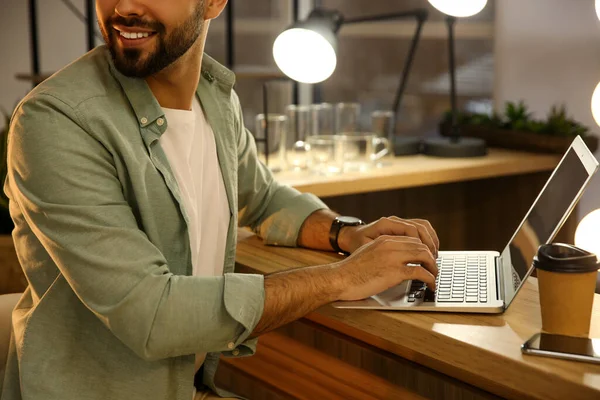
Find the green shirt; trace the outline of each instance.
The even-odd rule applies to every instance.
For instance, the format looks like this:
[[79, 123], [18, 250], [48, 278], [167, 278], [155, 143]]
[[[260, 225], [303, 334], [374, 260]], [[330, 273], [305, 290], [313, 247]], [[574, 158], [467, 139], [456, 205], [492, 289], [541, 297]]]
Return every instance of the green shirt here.
[[243, 124], [240, 103], [233, 89], [234, 74], [205, 55], [197, 95], [215, 135], [218, 156], [231, 212], [223, 277], [193, 277], [185, 212], [177, 184], [158, 139], [167, 127], [162, 109], [144, 80], [125, 77], [115, 69], [106, 47], [98, 47], [35, 88], [21, 103], [12, 118], [8, 141], [8, 175], [5, 185], [15, 226], [13, 236], [17, 253], [29, 284], [13, 314], [13, 338], [5, 375], [0, 391], [2, 400], [29, 399], [173, 399], [190, 400], [193, 388], [194, 354], [207, 352], [203, 380], [212, 389], [219, 355], [251, 355], [257, 342], [248, 338], [262, 315], [264, 303], [263, 276], [233, 273], [237, 226], [250, 226], [270, 244], [294, 246], [302, 223], [313, 211], [327, 207], [317, 198], [277, 183], [268, 169], [257, 160], [254, 140]]

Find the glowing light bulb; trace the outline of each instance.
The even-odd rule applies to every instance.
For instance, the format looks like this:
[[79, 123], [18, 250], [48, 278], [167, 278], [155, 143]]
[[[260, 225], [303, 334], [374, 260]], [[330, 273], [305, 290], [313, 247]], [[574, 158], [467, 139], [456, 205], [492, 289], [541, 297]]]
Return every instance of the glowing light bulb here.
[[593, 211], [583, 218], [578, 225], [575, 235], [575, 244], [576, 246], [600, 256], [600, 209]]
[[600, 124], [600, 84], [599, 82], [593, 93], [591, 101], [591, 109], [594, 119], [599, 126]]
[[334, 72], [337, 62], [336, 52], [332, 44], [322, 35], [312, 30], [301, 28], [292, 28], [281, 33], [274, 42], [273, 51], [273, 55], [276, 63], [283, 73], [296, 81], [304, 83], [316, 83], [321, 82], [328, 78]]
[[454, 17], [467, 17], [472, 16], [480, 12], [484, 8], [487, 3], [487, 0], [429, 0], [430, 4], [441, 12]]

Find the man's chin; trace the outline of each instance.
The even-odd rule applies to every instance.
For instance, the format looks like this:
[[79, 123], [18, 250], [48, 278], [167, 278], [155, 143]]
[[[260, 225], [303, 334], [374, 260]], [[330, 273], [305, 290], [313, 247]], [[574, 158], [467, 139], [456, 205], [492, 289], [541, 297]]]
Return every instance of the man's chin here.
[[140, 54], [136, 55], [132, 54], [126, 55], [121, 49], [117, 49], [113, 54], [113, 61], [115, 66], [119, 72], [126, 76], [136, 78], [144, 78], [149, 75], [145, 66], [144, 57]]

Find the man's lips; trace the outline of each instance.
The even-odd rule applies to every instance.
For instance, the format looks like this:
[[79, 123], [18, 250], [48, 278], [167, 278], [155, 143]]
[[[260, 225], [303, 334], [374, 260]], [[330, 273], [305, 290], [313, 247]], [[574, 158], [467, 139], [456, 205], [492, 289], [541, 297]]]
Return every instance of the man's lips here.
[[156, 32], [140, 28], [132, 27], [128, 27], [114, 26], [119, 42], [125, 47], [136, 47], [146, 43], [152, 39], [152, 37], [156, 35]]
[[129, 27], [121, 25], [115, 24], [113, 24], [113, 28], [118, 31], [120, 32], [133, 33], [156, 33], [156, 31], [149, 29], [137, 27]]

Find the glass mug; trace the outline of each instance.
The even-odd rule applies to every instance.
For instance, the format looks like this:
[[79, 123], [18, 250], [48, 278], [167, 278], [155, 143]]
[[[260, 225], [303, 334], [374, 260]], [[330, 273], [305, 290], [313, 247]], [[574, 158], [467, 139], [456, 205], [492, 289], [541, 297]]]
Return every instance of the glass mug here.
[[393, 142], [394, 137], [395, 121], [395, 115], [393, 111], [385, 110], [376, 110], [371, 113], [371, 131], [380, 137], [384, 137]]
[[306, 168], [308, 162], [306, 140], [311, 134], [311, 107], [306, 105], [288, 105], [286, 108], [286, 114], [288, 118], [288, 132], [286, 144], [286, 151], [287, 163], [290, 168], [294, 170], [301, 170]]
[[393, 153], [389, 141], [385, 138], [380, 138], [373, 134], [355, 134], [353, 135], [322, 135], [312, 136], [307, 139], [307, 146], [310, 169], [317, 174], [326, 175], [330, 175], [345, 172], [363, 172], [377, 166], [377, 162], [387, 155]]
[[335, 111], [335, 134], [354, 135], [360, 133], [359, 118], [360, 120], [361, 107], [359, 103], [337, 103]]
[[388, 138], [379, 137], [374, 134], [357, 134], [348, 135], [337, 135], [336, 140], [336, 154], [340, 157], [339, 161], [344, 172], [363, 172], [377, 166], [380, 160], [393, 152]]
[[310, 129], [311, 135], [331, 135], [335, 133], [335, 123], [333, 106], [329, 103], [320, 103], [318, 104], [312, 104], [310, 107], [311, 128]]
[[341, 157], [339, 153], [340, 149], [336, 144], [336, 135], [315, 135], [307, 137], [306, 146], [308, 157], [308, 166], [312, 172], [322, 175], [330, 175], [337, 174], [342, 172], [342, 166]]

